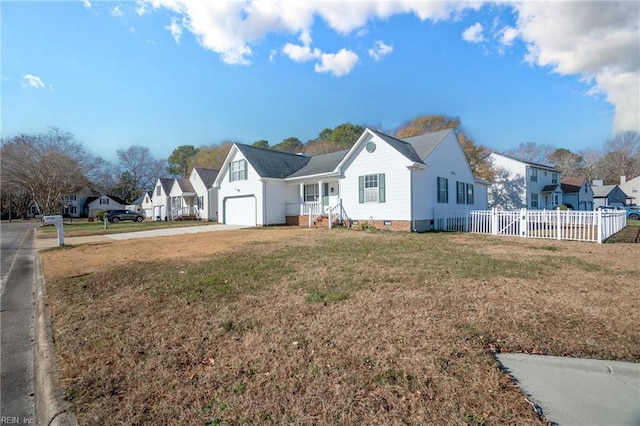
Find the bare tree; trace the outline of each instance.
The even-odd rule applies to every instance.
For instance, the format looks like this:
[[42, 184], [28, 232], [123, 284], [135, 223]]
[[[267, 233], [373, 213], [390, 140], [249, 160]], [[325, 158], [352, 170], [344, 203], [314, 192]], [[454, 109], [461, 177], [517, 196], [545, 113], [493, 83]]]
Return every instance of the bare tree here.
[[599, 178], [604, 179], [606, 184], [614, 184], [619, 182], [620, 176], [635, 177], [640, 175], [640, 133], [633, 131], [625, 131], [618, 133], [612, 138], [607, 141], [605, 145], [605, 153], [598, 163], [598, 168]]
[[548, 158], [554, 167], [562, 171], [562, 176], [567, 178], [584, 177], [583, 162], [583, 157], [564, 148], [558, 148], [551, 154], [550, 154]]
[[119, 183], [128, 187], [126, 194], [120, 194], [128, 202], [132, 202], [145, 192], [152, 192], [157, 179], [163, 173], [165, 166], [163, 161], [154, 159], [147, 147], [134, 145], [126, 150], [117, 150], [117, 154], [119, 159]]
[[539, 145], [534, 142], [520, 143], [517, 148], [504, 152], [508, 155], [519, 159], [541, 164], [547, 164], [551, 163], [550, 156], [554, 153], [555, 149], [554, 147], [547, 145]]
[[1, 166], [2, 182], [9, 185], [16, 190], [26, 191], [40, 207], [43, 213], [48, 214], [58, 213], [62, 211], [62, 202], [65, 195], [78, 191], [88, 184], [87, 175], [95, 166], [95, 160], [71, 134], [56, 128], [52, 128], [47, 133], [37, 134], [23, 134], [2, 142], [1, 151]]

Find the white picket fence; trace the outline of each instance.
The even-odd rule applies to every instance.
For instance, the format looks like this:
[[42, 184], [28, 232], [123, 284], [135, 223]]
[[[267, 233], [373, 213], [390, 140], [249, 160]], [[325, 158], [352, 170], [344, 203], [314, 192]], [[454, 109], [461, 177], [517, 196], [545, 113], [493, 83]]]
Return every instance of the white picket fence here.
[[618, 232], [626, 226], [626, 211], [614, 210], [599, 210], [593, 211], [533, 210], [523, 209], [515, 211], [505, 211], [493, 209], [482, 211], [471, 211], [464, 230], [469, 232], [494, 235], [517, 236], [525, 238], [534, 238], [583, 241], [601, 243], [612, 235]]

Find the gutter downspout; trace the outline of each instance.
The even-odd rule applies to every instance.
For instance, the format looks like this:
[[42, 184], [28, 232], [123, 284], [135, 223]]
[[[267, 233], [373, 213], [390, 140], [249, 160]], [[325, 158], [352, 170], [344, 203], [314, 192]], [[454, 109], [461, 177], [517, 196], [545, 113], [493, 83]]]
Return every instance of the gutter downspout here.
[[266, 189], [267, 181], [263, 179], [262, 194], [262, 205], [263, 223], [263, 227], [269, 226], [268, 225], [267, 216], [267, 212], [266, 207], [267, 209], [266, 194]]
[[413, 182], [414, 178], [413, 170], [409, 168], [410, 174], [410, 208], [411, 218], [412, 228], [413, 232], [417, 232], [415, 225], [414, 201], [414, 186]]

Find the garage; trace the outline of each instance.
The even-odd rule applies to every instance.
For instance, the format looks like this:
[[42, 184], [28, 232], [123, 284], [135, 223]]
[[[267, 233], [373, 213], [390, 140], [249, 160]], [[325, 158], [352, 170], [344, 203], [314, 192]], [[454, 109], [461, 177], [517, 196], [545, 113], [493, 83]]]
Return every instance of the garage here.
[[256, 199], [254, 195], [248, 196], [230, 198], [226, 198], [224, 205], [225, 219], [224, 224], [235, 225], [256, 226]]

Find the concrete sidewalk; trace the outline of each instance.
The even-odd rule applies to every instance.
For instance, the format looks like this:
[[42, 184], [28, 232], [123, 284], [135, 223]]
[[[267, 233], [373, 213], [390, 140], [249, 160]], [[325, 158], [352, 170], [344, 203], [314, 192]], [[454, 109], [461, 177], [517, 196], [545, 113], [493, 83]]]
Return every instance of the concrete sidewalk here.
[[570, 425], [611, 425], [640, 426], [640, 364], [610, 361], [521, 354], [498, 354], [497, 359], [502, 365], [516, 380], [530, 402], [538, 406], [548, 421], [561, 426]]

